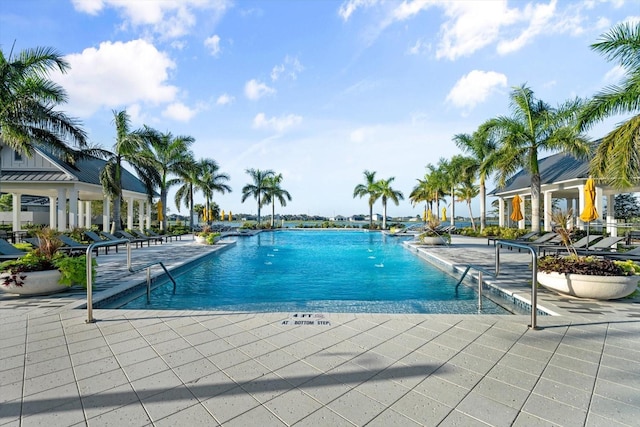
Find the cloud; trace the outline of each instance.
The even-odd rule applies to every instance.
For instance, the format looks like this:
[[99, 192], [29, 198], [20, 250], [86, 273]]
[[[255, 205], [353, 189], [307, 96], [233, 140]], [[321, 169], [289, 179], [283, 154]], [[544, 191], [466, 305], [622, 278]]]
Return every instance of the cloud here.
[[111, 0], [72, 0], [74, 8], [81, 12], [93, 15], [97, 15], [108, 7], [117, 10], [124, 19], [124, 26], [141, 27], [146, 27], [163, 38], [167, 39], [180, 37], [186, 35], [190, 29], [196, 26], [196, 16], [194, 11], [206, 11], [208, 18], [216, 21], [220, 19], [231, 5], [230, 0], [191, 0], [169, 1], [133, 1]]
[[204, 44], [206, 48], [207, 47], [212, 56], [217, 57], [221, 51], [220, 44], [220, 38], [218, 35], [214, 35], [204, 40]]
[[[169, 72], [177, 66], [165, 53], [156, 50], [155, 46], [143, 40], [134, 40], [127, 42], [103, 42], [97, 48], [88, 48], [79, 53], [69, 55], [65, 58], [70, 64], [69, 73], [52, 75], [52, 79], [63, 86], [68, 93], [70, 102], [64, 107], [76, 116], [87, 117], [102, 108], [114, 108], [133, 103], [168, 103], [174, 100], [178, 92], [177, 87], [168, 84]], [[133, 68], [130, 64], [137, 64]]]
[[616, 65], [606, 73], [603, 79], [606, 84], [619, 84], [626, 75], [626, 71], [621, 65]]
[[296, 57], [291, 57], [287, 55], [285, 58], [283, 63], [275, 66], [274, 67], [271, 72], [271, 77], [272, 81], [278, 80], [280, 76], [284, 75], [284, 76], [294, 80], [296, 79], [298, 74], [304, 70], [304, 67]]
[[507, 83], [507, 77], [503, 74], [492, 71], [487, 72], [478, 70], [474, 70], [469, 73], [458, 80], [447, 96], [446, 100], [455, 106], [461, 108], [472, 109], [478, 104], [482, 102], [499, 87], [506, 87]]
[[257, 100], [264, 96], [274, 94], [276, 90], [259, 81], [252, 79], [245, 84], [244, 92], [246, 97], [251, 100]]
[[216, 105], [226, 105], [231, 104], [234, 100], [235, 98], [225, 93], [219, 96], [216, 101]]
[[178, 121], [184, 122], [188, 122], [191, 118], [197, 114], [198, 109], [192, 109], [180, 102], [174, 102], [166, 107], [164, 111], [162, 112], [162, 116], [168, 118]]
[[278, 118], [274, 117], [267, 119], [265, 113], [258, 113], [255, 117], [253, 121], [253, 127], [257, 129], [263, 129], [274, 130], [278, 132], [282, 132], [301, 123], [302, 121], [302, 117], [297, 115], [291, 114], [284, 116]]
[[[498, 53], [502, 55], [514, 52], [519, 50], [537, 36], [545, 33], [549, 33], [551, 29], [551, 21], [554, 17], [556, 12], [556, 1], [552, 1], [548, 4], [527, 5], [523, 12], [523, 17], [530, 22], [528, 27], [521, 32], [519, 36], [511, 40], [502, 41], [498, 44], [497, 49]], [[569, 25], [563, 24], [563, 28], [573, 28], [576, 32], [576, 28], [580, 28], [579, 25]]]
[[338, 15], [345, 21], [349, 20], [352, 14], [359, 8], [367, 8], [372, 6], [379, 2], [376, 0], [347, 0], [342, 3], [338, 11]]
[[409, 55], [417, 55], [425, 53], [430, 51], [431, 49], [431, 45], [426, 42], [422, 39], [418, 39], [415, 44], [407, 49], [406, 53]]

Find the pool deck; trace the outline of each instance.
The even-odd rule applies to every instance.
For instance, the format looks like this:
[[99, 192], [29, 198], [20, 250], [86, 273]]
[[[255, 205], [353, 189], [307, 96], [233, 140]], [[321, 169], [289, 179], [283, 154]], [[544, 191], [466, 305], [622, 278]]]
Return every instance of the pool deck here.
[[[0, 426], [140, 425], [315, 426], [461, 425], [466, 426], [597, 426], [638, 425], [640, 405], [640, 299], [605, 302], [577, 300], [539, 291], [539, 305], [559, 315], [536, 317], [540, 330], [529, 330], [530, 316], [390, 314], [247, 313], [95, 309], [96, 322], [88, 324], [83, 291], [74, 290], [52, 296], [23, 298], [0, 294]], [[484, 239], [454, 237], [452, 246], [425, 248], [446, 269], [474, 264], [493, 270], [494, 248]], [[170, 270], [218, 248], [202, 246], [185, 237], [178, 241], [132, 250], [134, 266], [161, 259]], [[503, 250], [500, 278], [484, 277], [519, 299], [527, 300], [530, 289], [529, 253]], [[126, 253], [121, 249], [119, 254], [100, 255], [95, 300], [145, 279], [144, 271], [131, 275], [126, 268]]]

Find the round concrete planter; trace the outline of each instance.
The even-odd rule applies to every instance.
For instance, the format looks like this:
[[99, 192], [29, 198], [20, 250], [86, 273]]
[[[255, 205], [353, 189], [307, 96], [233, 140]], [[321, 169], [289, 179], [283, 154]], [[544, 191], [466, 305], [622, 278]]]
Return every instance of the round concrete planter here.
[[194, 235], [195, 242], [201, 244], [206, 244], [206, 240], [204, 236], [202, 236], [196, 235], [195, 237]]
[[436, 236], [427, 236], [419, 238], [420, 244], [427, 245], [442, 245], [446, 244], [446, 240], [443, 238]]
[[20, 276], [26, 276], [22, 281], [24, 282], [20, 287], [14, 283], [7, 285], [1, 284], [8, 275], [7, 273], [0, 274], [0, 291], [16, 294], [25, 295], [46, 295], [61, 292], [67, 290], [67, 286], [59, 284], [59, 280], [61, 276], [60, 270], [49, 270], [44, 271], [21, 273]]
[[631, 294], [637, 289], [638, 283], [640, 276], [599, 276], [587, 275], [537, 272], [538, 283], [548, 289], [563, 294], [583, 298], [602, 300], [606, 300], [622, 298]]

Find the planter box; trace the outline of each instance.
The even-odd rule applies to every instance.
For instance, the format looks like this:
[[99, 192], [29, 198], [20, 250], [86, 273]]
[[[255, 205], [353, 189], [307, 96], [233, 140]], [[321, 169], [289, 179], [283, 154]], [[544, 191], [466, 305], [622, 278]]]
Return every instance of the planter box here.
[[548, 289], [563, 294], [583, 298], [602, 300], [606, 300], [622, 298], [627, 296], [634, 292], [637, 288], [640, 276], [600, 276], [573, 274], [548, 273], [539, 272], [537, 274], [538, 283]]
[[3, 285], [4, 278], [8, 276], [8, 274], [4, 273], [0, 275], [0, 290], [9, 293], [25, 295], [46, 295], [61, 292], [67, 290], [68, 287], [59, 283], [61, 273], [57, 270], [49, 270], [44, 271], [21, 273], [21, 275], [27, 276], [23, 279], [24, 283], [20, 286], [17, 286], [14, 282], [7, 286]]

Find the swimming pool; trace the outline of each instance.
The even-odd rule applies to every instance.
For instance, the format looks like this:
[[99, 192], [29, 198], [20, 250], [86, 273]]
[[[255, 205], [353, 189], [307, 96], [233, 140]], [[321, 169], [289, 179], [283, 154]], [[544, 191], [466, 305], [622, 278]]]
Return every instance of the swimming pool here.
[[[456, 280], [404, 248], [401, 239], [375, 232], [349, 231], [288, 230], [262, 233], [251, 237], [240, 237], [234, 247], [213, 254], [193, 268], [177, 277], [177, 291], [168, 283], [153, 290], [150, 303], [142, 296], [120, 307], [126, 309], [172, 309], [241, 311], [320, 312], [448, 313], [453, 314], [477, 314], [477, 295], [473, 289], [462, 285], [456, 290]], [[511, 314], [507, 310], [485, 297], [481, 313], [490, 314]]]

